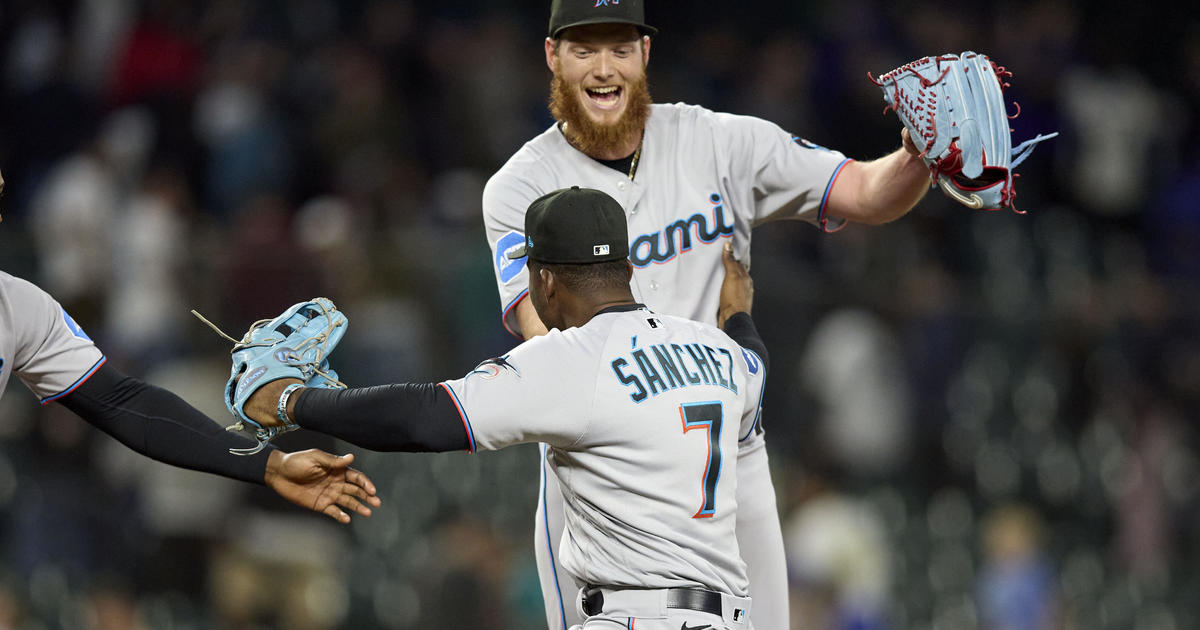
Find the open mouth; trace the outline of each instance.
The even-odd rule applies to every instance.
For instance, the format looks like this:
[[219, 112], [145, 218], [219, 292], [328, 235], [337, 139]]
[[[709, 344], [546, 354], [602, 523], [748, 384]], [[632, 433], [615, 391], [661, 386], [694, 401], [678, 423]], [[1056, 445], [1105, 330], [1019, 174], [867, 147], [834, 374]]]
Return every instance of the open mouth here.
[[607, 87], [589, 88], [585, 90], [589, 98], [597, 105], [607, 108], [615, 106], [619, 101], [622, 91], [621, 87], [613, 86], [605, 86]]

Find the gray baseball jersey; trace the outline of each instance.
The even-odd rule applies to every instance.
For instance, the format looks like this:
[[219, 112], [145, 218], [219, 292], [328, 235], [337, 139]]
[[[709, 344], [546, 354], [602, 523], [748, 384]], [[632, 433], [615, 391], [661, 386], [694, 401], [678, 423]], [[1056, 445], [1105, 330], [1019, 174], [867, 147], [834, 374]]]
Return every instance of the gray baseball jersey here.
[[[722, 244], [732, 238], [735, 257], [749, 265], [751, 229], [765, 221], [788, 219], [809, 221], [830, 230], [841, 224], [824, 215], [830, 189], [849, 160], [839, 153], [818, 146], [761, 119], [715, 112], [686, 104], [655, 104], [647, 121], [639, 164], [633, 180], [572, 148], [555, 126], [528, 142], [489, 180], [483, 195], [483, 215], [501, 299], [504, 326], [518, 335], [515, 307], [527, 294], [528, 278], [524, 260], [509, 260], [504, 254], [523, 243], [524, 215], [531, 201], [553, 190], [574, 185], [602, 190], [617, 199], [627, 212], [635, 298], [658, 312], [714, 324], [723, 277]], [[783, 544], [765, 444], [760, 436], [743, 441], [738, 451], [738, 541], [750, 575], [756, 627], [788, 627], [787, 580]], [[543, 476], [535, 527], [536, 553], [550, 630], [563, 630], [579, 620], [572, 606], [573, 586], [558, 569], [558, 559], [550, 545], [563, 527], [562, 499], [543, 462]]]
[[640, 588], [699, 587], [738, 596], [747, 594], [747, 578], [734, 533], [736, 514], [735, 487], [738, 442], [754, 434], [765, 375], [760, 358], [712, 326], [640, 309], [601, 313], [584, 326], [547, 334], [523, 343], [502, 358], [484, 362], [464, 378], [442, 383], [456, 401], [473, 449], [496, 449], [516, 443], [539, 442], [549, 444], [549, 461], [565, 499], [566, 529], [558, 545], [563, 567], [583, 583]]
[[46, 404], [73, 391], [105, 362], [105, 357], [78, 325], [52, 297], [31, 283], [0, 271], [0, 394], [4, 392], [11, 374], [15, 375]]
[[715, 324], [723, 272], [721, 253], [724, 239], [733, 238], [735, 257], [749, 266], [751, 229], [762, 222], [779, 219], [802, 219], [830, 228], [836, 226], [823, 215], [828, 193], [848, 159], [840, 153], [819, 147], [761, 119], [715, 112], [696, 106], [681, 104], [652, 104], [636, 174], [633, 180], [571, 148], [557, 127], [552, 127], [526, 144], [489, 180], [483, 195], [484, 218], [500, 294], [505, 327], [519, 334], [514, 307], [526, 294], [528, 281], [524, 260], [509, 260], [504, 253], [524, 243], [524, 215], [530, 203], [547, 192], [574, 185], [598, 189], [616, 198], [627, 211], [635, 297], [656, 311]]

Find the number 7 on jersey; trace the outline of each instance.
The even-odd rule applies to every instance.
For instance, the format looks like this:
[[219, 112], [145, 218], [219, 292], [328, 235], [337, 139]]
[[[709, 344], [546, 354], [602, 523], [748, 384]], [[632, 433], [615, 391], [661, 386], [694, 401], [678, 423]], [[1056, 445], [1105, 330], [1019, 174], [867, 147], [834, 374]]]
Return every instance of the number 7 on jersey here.
[[708, 454], [704, 473], [701, 484], [702, 505], [693, 518], [711, 518], [715, 513], [715, 496], [716, 486], [720, 476], [722, 464], [722, 454], [720, 448], [720, 437], [723, 415], [723, 407], [720, 401], [696, 403], [684, 403], [679, 406], [684, 434], [694, 429], [704, 429], [707, 436]]

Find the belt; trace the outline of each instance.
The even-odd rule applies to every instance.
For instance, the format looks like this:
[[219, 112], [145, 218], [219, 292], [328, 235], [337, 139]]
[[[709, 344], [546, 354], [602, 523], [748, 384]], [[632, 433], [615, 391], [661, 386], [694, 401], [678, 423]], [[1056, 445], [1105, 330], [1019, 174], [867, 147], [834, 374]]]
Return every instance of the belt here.
[[[722, 616], [722, 597], [719, 593], [701, 589], [677, 588], [666, 589], [666, 608], [685, 609]], [[585, 591], [582, 606], [585, 613], [589, 616], [599, 614], [603, 608], [603, 594], [599, 587], [589, 586]]]

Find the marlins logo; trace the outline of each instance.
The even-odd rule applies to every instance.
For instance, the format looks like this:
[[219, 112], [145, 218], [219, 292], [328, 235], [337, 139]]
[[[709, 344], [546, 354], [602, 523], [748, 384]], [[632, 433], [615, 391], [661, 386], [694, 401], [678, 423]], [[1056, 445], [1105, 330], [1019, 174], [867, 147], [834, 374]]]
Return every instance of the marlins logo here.
[[508, 370], [520, 377], [519, 371], [511, 364], [507, 360], [507, 356], [488, 359], [482, 362], [473, 370], [467, 375], [480, 374], [484, 379], [489, 380], [499, 376], [504, 370]]
[[813, 149], [826, 151], [830, 151], [829, 149], [820, 145], [814, 143], [806, 139], [796, 135], [792, 135], [792, 141], [799, 145], [809, 149]]

